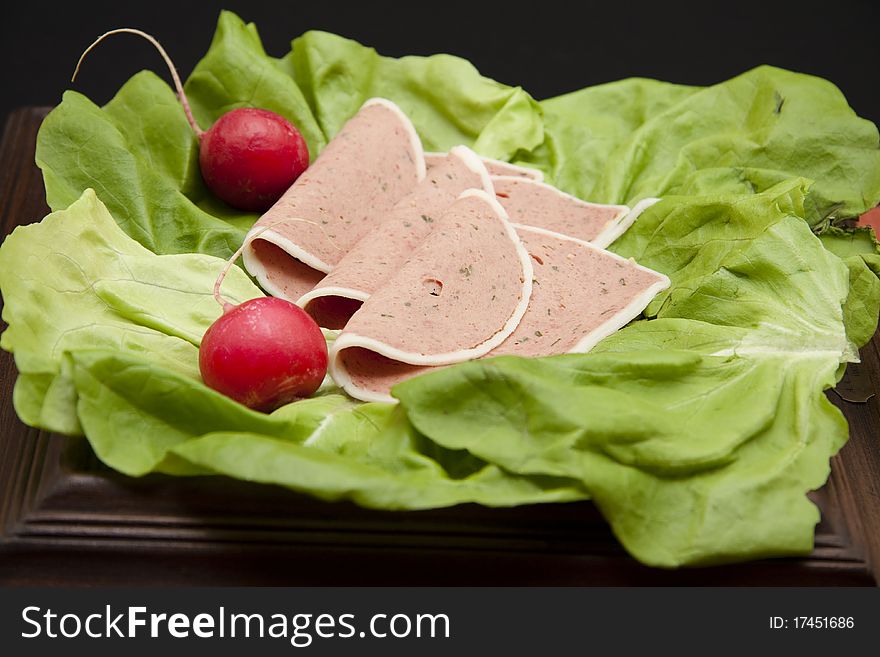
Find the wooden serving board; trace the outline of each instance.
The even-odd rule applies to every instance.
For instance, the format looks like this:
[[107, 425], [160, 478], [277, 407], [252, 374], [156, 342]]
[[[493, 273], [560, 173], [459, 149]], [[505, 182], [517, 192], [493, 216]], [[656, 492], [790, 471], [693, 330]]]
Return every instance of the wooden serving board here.
[[[624, 552], [593, 505], [587, 502], [490, 509], [474, 505], [422, 512], [386, 512], [366, 510], [349, 503], [325, 503], [284, 489], [217, 477], [179, 478], [155, 474], [135, 480], [102, 466], [85, 440], [53, 435], [22, 425], [14, 412], [11, 395], [16, 374], [11, 354], [0, 354], [0, 585], [166, 585], [175, 584], [288, 585], [875, 585], [880, 579], [880, 410], [876, 396], [865, 404], [847, 403], [831, 391], [829, 396], [845, 413], [851, 428], [851, 440], [833, 461], [831, 481], [813, 496], [823, 513], [814, 550], [808, 557], [767, 560], [725, 566], [664, 571], [641, 566]], [[23, 108], [9, 116], [0, 146], [0, 237], [18, 225], [38, 221], [47, 213], [41, 175], [33, 163], [36, 134], [47, 108]], [[863, 364], [851, 367], [847, 381], [852, 387], [877, 390], [880, 383], [880, 356], [877, 336], [863, 351]]]

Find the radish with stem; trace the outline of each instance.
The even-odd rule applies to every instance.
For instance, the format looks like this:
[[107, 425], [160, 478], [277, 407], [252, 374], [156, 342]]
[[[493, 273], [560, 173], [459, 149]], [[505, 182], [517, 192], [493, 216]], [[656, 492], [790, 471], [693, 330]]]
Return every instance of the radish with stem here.
[[[206, 331], [199, 350], [200, 371], [206, 385], [253, 409], [268, 412], [297, 399], [310, 396], [319, 388], [326, 374], [328, 362], [327, 346], [321, 329], [305, 311], [289, 301], [274, 297], [260, 297], [235, 305], [223, 299], [220, 288], [225, 277], [246, 246], [246, 242], [228, 261], [216, 280], [213, 293], [224, 313]], [[259, 231], [250, 238], [258, 237]]]
[[208, 188], [219, 198], [231, 206], [244, 211], [262, 212], [270, 208], [308, 167], [309, 155], [307, 144], [297, 128], [281, 115], [265, 109], [245, 107], [234, 109], [222, 115], [208, 130], [202, 130], [195, 120], [178, 73], [169, 55], [152, 35], [134, 28], [118, 28], [105, 33], [95, 40], [81, 55], [72, 77], [74, 81], [85, 58], [98, 44], [111, 35], [127, 33], [145, 38], [157, 49], [170, 70], [174, 85], [188, 122], [199, 141], [199, 163], [202, 176]]

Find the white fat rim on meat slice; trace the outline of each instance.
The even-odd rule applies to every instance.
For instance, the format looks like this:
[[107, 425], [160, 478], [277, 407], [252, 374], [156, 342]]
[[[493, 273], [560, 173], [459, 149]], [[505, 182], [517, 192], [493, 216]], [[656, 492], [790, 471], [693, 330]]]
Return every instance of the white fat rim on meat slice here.
[[[480, 177], [483, 188], [487, 194], [494, 195], [494, 186], [482, 160], [476, 153], [464, 145], [452, 148], [449, 154], [458, 158], [467, 168]], [[304, 308], [310, 302], [318, 298], [333, 296], [365, 301], [369, 298], [369, 294], [361, 290], [350, 288], [328, 286], [313, 289], [294, 302]], [[443, 154], [444, 159], [447, 154]]]
[[361, 401], [368, 402], [375, 402], [398, 403], [397, 399], [388, 394], [366, 389], [355, 385], [351, 378], [348, 374], [346, 369], [341, 363], [341, 358], [338, 352], [334, 353], [332, 351], [328, 368], [328, 372], [332, 380], [350, 396]]
[[[516, 170], [521, 171], [523, 176], [508, 176], [519, 180], [528, 179], [540, 182], [544, 180], [544, 173], [537, 169], [514, 164], [504, 161], [479, 155], [470, 149], [467, 149], [478, 157], [484, 164], [489, 163]], [[439, 160], [446, 157], [447, 153], [439, 152], [424, 152], [426, 164], [431, 160]], [[456, 148], [468, 148], [464, 146], [450, 148], [450, 152]], [[496, 178], [502, 176], [492, 176]]]
[[546, 235], [560, 240], [573, 242], [619, 262], [624, 262], [636, 269], [650, 274], [659, 277], [658, 281], [650, 286], [631, 301], [627, 305], [579, 340], [568, 353], [582, 353], [590, 351], [595, 345], [621, 328], [640, 314], [658, 293], [668, 288], [672, 283], [666, 275], [641, 265], [631, 260], [597, 246], [593, 243], [578, 239], [567, 235], [544, 229], [521, 224], [514, 224], [515, 228], [520, 231]]
[[283, 298], [294, 303], [298, 300], [288, 297], [282, 290], [271, 282], [266, 269], [255, 253], [252, 244], [258, 240], [265, 240], [281, 249], [293, 258], [314, 269], [328, 274], [332, 267], [302, 249], [294, 243], [271, 229], [262, 230], [258, 227], [254, 227], [245, 237], [246, 246], [242, 252], [242, 256], [246, 270], [256, 279], [262, 288], [272, 296]]
[[303, 308], [310, 302], [318, 298], [329, 297], [339, 297], [362, 301], [366, 301], [370, 295], [364, 291], [351, 288], [329, 286], [318, 289], [314, 289], [305, 294], [294, 303]]
[[661, 200], [658, 198], [647, 198], [640, 201], [630, 210], [621, 217], [611, 221], [603, 231], [592, 240], [593, 244], [602, 248], [606, 248], [616, 241], [620, 237], [634, 224], [637, 219], [645, 210]]
[[544, 173], [537, 169], [514, 164], [506, 161], [481, 156], [484, 161], [490, 163], [495, 164], [502, 167], [514, 169], [522, 172], [523, 176], [494, 176], [497, 177], [508, 177], [515, 178], [519, 180], [527, 179], [536, 182], [543, 182], [544, 178]]
[[[481, 157], [471, 149], [463, 145], [452, 147], [449, 154], [459, 158], [467, 168], [480, 177], [483, 190], [493, 198], [495, 194], [494, 186], [491, 180], [491, 177]], [[507, 217], [506, 210], [504, 216]]]
[[501, 329], [483, 342], [473, 347], [445, 353], [428, 355], [417, 352], [409, 352], [393, 347], [373, 338], [343, 331], [331, 347], [330, 363], [331, 373], [337, 384], [342, 385], [337, 377], [341, 368], [337, 363], [340, 351], [353, 347], [360, 347], [406, 364], [432, 366], [447, 365], [475, 359], [486, 354], [501, 344], [518, 326], [527, 309], [532, 291], [532, 284], [534, 273], [530, 257], [500, 203], [491, 195], [482, 190], [469, 189], [461, 193], [458, 198], [477, 197], [487, 202], [501, 221], [503, 228], [513, 244], [522, 268], [524, 278], [521, 299]]
[[590, 208], [613, 208], [617, 210], [617, 214], [606, 223], [606, 227], [592, 240], [592, 244], [603, 248], [608, 245], [621, 234], [636, 220], [634, 216], [622, 230], [606, 243], [596, 243], [607, 233], [612, 235], [612, 229], [625, 222], [632, 212], [628, 206], [612, 204], [602, 204], [586, 201], [565, 192], [547, 183], [537, 180], [513, 176], [492, 176], [493, 181], [511, 181], [541, 187], [551, 191], [557, 195], [577, 205]]
[[262, 289], [266, 291], [271, 296], [283, 298], [289, 301], [293, 301], [284, 294], [281, 289], [275, 286], [269, 279], [266, 269], [253, 253], [249, 241], [242, 253], [242, 256], [245, 268], [257, 281]]
[[603, 204], [587, 201], [567, 193], [552, 185], [542, 181], [514, 176], [504, 176], [497, 175], [491, 176], [493, 180], [517, 182], [544, 188], [578, 205], [594, 208], [615, 208], [619, 210], [622, 215], [629, 212], [630, 208], [624, 205], [610, 204]]
[[[295, 303], [299, 301], [284, 294], [282, 290], [270, 281], [266, 269], [258, 259], [251, 244], [257, 239], [262, 239], [280, 248], [289, 255], [307, 266], [324, 273], [330, 273], [332, 266], [306, 251], [291, 240], [270, 229], [255, 226], [245, 237], [246, 246], [242, 254], [245, 267], [270, 295], [280, 297]], [[426, 167], [425, 156], [421, 141], [409, 117], [394, 103], [387, 99], [377, 97], [366, 100], [359, 110], [372, 105], [379, 105], [389, 110], [399, 119], [407, 134], [414, 155], [418, 182], [424, 181], [426, 175]], [[309, 221], [301, 218], [294, 218], [286, 221]], [[350, 298], [362, 298], [346, 295]]]
[[[329, 273], [333, 267], [306, 251], [289, 239], [283, 236], [272, 229], [261, 230], [262, 226], [251, 230], [245, 239], [250, 241], [243, 254], [247, 257], [255, 257], [252, 244], [258, 240], [263, 240], [273, 244], [304, 264], [323, 273]], [[295, 218], [286, 220], [294, 222], [299, 221]]]
[[626, 306], [583, 338], [571, 349], [568, 353], [581, 353], [588, 352], [602, 340], [624, 327], [628, 323], [640, 315], [658, 293], [668, 288], [671, 284], [669, 278], [664, 275], [654, 272], [662, 278], [648, 288], [635, 298]]
[[407, 131], [411, 145], [416, 155], [417, 178], [419, 182], [423, 181], [426, 176], [426, 163], [424, 150], [419, 136], [414, 126], [409, 118], [398, 105], [388, 99], [377, 97], [366, 100], [360, 109], [374, 105], [379, 105], [384, 107], [396, 114]]

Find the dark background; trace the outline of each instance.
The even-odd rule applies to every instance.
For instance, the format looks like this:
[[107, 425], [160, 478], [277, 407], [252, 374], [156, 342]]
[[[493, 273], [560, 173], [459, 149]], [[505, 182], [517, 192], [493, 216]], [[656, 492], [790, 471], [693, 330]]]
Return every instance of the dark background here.
[[[599, 2], [491, 2], [447, 0], [443, 2], [348, 2], [320, 0], [193, 2], [141, 2], [77, 0], [63, 3], [21, 0], [5, 4], [0, 22], [0, 58], [4, 83], [0, 88], [0, 118], [17, 106], [57, 104], [81, 51], [101, 32], [120, 26], [138, 27], [154, 34], [170, 52], [184, 77], [209, 47], [219, 9], [228, 8], [257, 25], [268, 53], [278, 57], [289, 50], [290, 39], [309, 29], [328, 29], [373, 46], [386, 55], [450, 53], [469, 58], [484, 74], [509, 84], [518, 84], [540, 99], [586, 86], [631, 76], [647, 76], [680, 83], [708, 85], [728, 78], [759, 64], [768, 63], [825, 77], [839, 85], [858, 114], [880, 123], [880, 3], [854, 0], [779, 2], [754, 0], [640, 3], [633, 0], [603, 0]], [[125, 80], [142, 68], [151, 68], [169, 80], [160, 58], [147, 43], [131, 36], [118, 36], [92, 55], [74, 87], [102, 104]]]

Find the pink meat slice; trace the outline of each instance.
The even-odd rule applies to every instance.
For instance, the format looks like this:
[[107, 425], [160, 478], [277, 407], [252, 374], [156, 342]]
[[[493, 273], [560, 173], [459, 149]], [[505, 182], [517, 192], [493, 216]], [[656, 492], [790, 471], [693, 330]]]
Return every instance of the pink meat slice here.
[[396, 204], [385, 221], [361, 238], [324, 279], [297, 301], [322, 327], [333, 329], [342, 329], [362, 303], [402, 266], [410, 255], [433, 229], [436, 220], [456, 199], [464, 190], [475, 188], [494, 194], [488, 173], [480, 158], [468, 148], [460, 146], [451, 150], [449, 155], [431, 169], [415, 190]]
[[517, 231], [533, 259], [536, 282], [526, 316], [511, 336], [489, 355], [511, 355], [535, 357], [564, 353], [581, 353], [589, 351], [600, 341], [621, 328], [639, 315], [656, 295], [671, 285], [668, 277], [587, 242], [563, 235], [520, 226]]
[[437, 220], [437, 226], [422, 242], [403, 266], [364, 302], [335, 341], [331, 351], [330, 375], [347, 390], [345, 370], [337, 367], [339, 353], [350, 348], [363, 348], [394, 360], [413, 365], [440, 365], [460, 362], [484, 355], [502, 343], [516, 328], [525, 313], [532, 290], [533, 264], [501, 207], [492, 196], [481, 190], [470, 189], [464, 192]]
[[[245, 267], [269, 293], [295, 301], [336, 265], [366, 233], [376, 226], [399, 200], [411, 192], [425, 176], [425, 163], [420, 141], [410, 121], [396, 105], [384, 99], [371, 99], [348, 121], [315, 161], [279, 200], [259, 219], [245, 239], [249, 243], [243, 254]], [[274, 250], [259, 247], [261, 242], [272, 244], [297, 264], [290, 264]]]
[[[542, 181], [544, 174], [539, 170], [533, 168], [517, 165], [491, 158], [481, 157], [483, 163], [491, 176], [513, 176]], [[447, 153], [427, 152], [425, 156], [426, 165], [429, 170], [433, 167], [442, 163], [447, 156]]]
[[432, 367], [407, 364], [362, 347], [350, 347], [336, 354], [336, 370], [343, 373], [342, 379], [337, 381], [350, 396], [363, 401], [379, 401], [392, 402], [396, 401], [390, 394], [390, 390], [397, 384], [423, 373], [438, 369], [443, 366]]
[[[295, 258], [274, 243], [265, 240], [257, 239], [250, 244], [251, 256], [260, 262], [263, 272], [262, 277], [259, 281], [264, 289], [271, 290], [273, 294], [290, 300], [298, 298], [312, 289], [321, 281], [325, 274], [307, 265]], [[252, 274], [257, 270], [247, 267]]]
[[601, 247], [606, 247], [623, 232], [628, 224], [629, 207], [620, 205], [604, 205], [587, 202], [565, 193], [545, 183], [512, 176], [492, 176], [498, 199], [507, 211], [511, 221], [517, 225], [541, 228], [596, 244]]
[[[658, 293], [670, 285], [666, 276], [583, 241], [542, 230], [518, 227], [517, 231], [533, 261], [535, 282], [526, 313], [514, 332], [500, 345], [484, 357], [507, 355], [537, 357], [588, 351], [600, 341], [638, 316]], [[338, 356], [337, 368], [344, 370], [347, 383], [346, 391], [356, 398], [374, 401], [394, 401], [390, 394], [391, 388], [398, 383], [435, 368], [404, 364], [365, 349], [344, 349]]]

